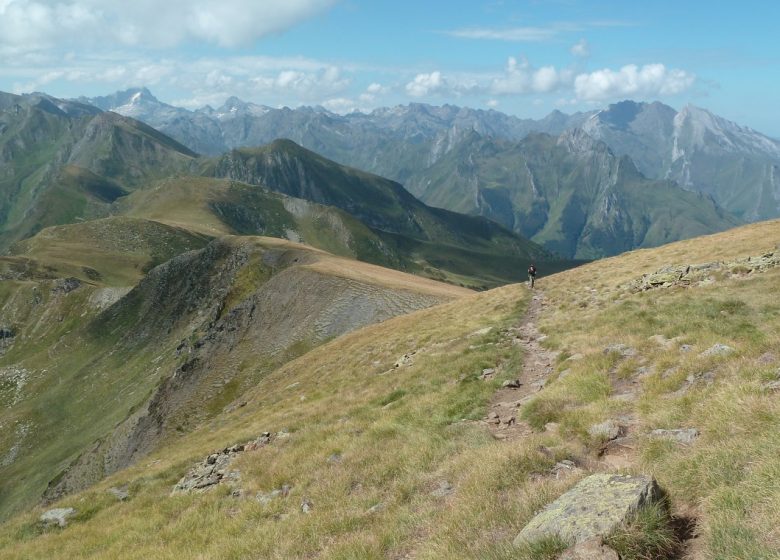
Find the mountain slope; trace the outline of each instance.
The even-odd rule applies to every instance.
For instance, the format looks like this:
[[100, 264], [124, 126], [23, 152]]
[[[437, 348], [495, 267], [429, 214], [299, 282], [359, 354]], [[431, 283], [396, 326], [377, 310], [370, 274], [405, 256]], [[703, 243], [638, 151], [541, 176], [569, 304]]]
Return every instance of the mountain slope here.
[[335, 163], [286, 140], [280, 140], [261, 148], [234, 150], [220, 158], [204, 161], [203, 175], [227, 178], [266, 187], [285, 194], [342, 209], [385, 237], [404, 238], [418, 247], [435, 245], [444, 250], [453, 249], [463, 254], [472, 253], [472, 266], [479, 267], [479, 258], [492, 257], [505, 259], [508, 273], [513, 267], [516, 273], [523, 269], [523, 262], [535, 260], [554, 260], [551, 255], [536, 245], [483, 218], [466, 216], [445, 210], [429, 207], [417, 200], [398, 183]]
[[150, 180], [187, 169], [195, 158], [194, 153], [145, 124], [111, 113], [102, 113], [91, 107], [38, 95], [17, 96], [2, 93], [0, 108], [0, 224], [0, 248], [7, 248], [12, 242], [35, 233], [43, 227], [97, 217], [104, 213], [112, 201]]
[[589, 134], [606, 142], [616, 153], [629, 155], [646, 176], [673, 179], [686, 189], [709, 194], [722, 206], [748, 222], [780, 216], [780, 143], [752, 130], [717, 116], [703, 109], [689, 105], [678, 112], [660, 103], [647, 104], [626, 101], [613, 105], [594, 115], [583, 124], [583, 129]]
[[[102, 477], [137, 460], [163, 440], [174, 439], [219, 413], [271, 370], [311, 348], [358, 327], [468, 293], [463, 289], [340, 258], [304, 246], [272, 238], [224, 237], [194, 251], [188, 251], [150, 270], [135, 287], [111, 287], [111, 260], [104, 254], [95, 264], [59, 229], [26, 242], [27, 258], [41, 265], [20, 270], [17, 257], [2, 258], [17, 274], [0, 283], [0, 294], [5, 333], [0, 364], [1, 425], [11, 427], [0, 436], [0, 471], [6, 483], [0, 491], [2, 516], [32, 504], [45, 493], [49, 500], [97, 481]], [[112, 230], [123, 229], [128, 238], [141, 228], [142, 220], [116, 218], [67, 228], [92, 228], [103, 231], [106, 239], [117, 239]], [[71, 269], [87, 263], [100, 274], [81, 281], [58, 276], [57, 270], [66, 272], [67, 247], [73, 247]], [[148, 254], [170, 245], [161, 234], [148, 237]], [[122, 258], [124, 246], [116, 247], [114, 259]], [[30, 273], [36, 270], [47, 270], [46, 277]]]
[[427, 203], [466, 213], [484, 215], [566, 257], [597, 258], [643, 247], [656, 246], [676, 240], [730, 228], [739, 223], [704, 196], [684, 191], [671, 182], [648, 180], [639, 173], [628, 157], [615, 157], [605, 144], [594, 140], [578, 128], [556, 137], [540, 134], [530, 135], [517, 144], [484, 138], [474, 133], [408, 185], [411, 191]]
[[[746, 226], [727, 233], [637, 251], [540, 280], [534, 301], [523, 286], [509, 286], [470, 296], [355, 331], [312, 350], [263, 376], [243, 397], [247, 405], [218, 414], [200, 430], [168, 442], [144, 460], [88, 490], [53, 504], [78, 510], [66, 528], [43, 528], [38, 520], [42, 508], [16, 517], [0, 527], [0, 551], [7, 558], [53, 557], [115, 558], [124, 556], [374, 558], [412, 556], [423, 558], [534, 558], [511, 544], [516, 535], [539, 510], [591, 473], [634, 472], [652, 474], [666, 494], [677, 524], [697, 534], [679, 554], [726, 558], [773, 558], [777, 551], [775, 528], [780, 495], [774, 476], [780, 466], [780, 406], [776, 394], [780, 314], [774, 298], [780, 279], [780, 265], [761, 270], [733, 264], [771, 253], [780, 231], [780, 221]], [[510, 397], [525, 390], [501, 387], [524, 371], [527, 330], [521, 312], [530, 304], [542, 309], [537, 325], [546, 338], [537, 342], [559, 357], [537, 369], [543, 383], [526, 398], [495, 410], [490, 406], [498, 391]], [[191, 468], [229, 446], [255, 440], [263, 432], [271, 434], [260, 448], [237, 453], [227, 469], [236, 474], [209, 490], [171, 493], [174, 486]], [[633, 292], [632, 282], [663, 267], [711, 264], [699, 281]], [[636, 550], [662, 534], [653, 527], [634, 526], [617, 536]], [[608, 422], [620, 427], [617, 440], [592, 429]], [[106, 490], [126, 487], [129, 497], [120, 502]], [[672, 438], [678, 428], [694, 435], [684, 444]], [[707, 353], [719, 343], [733, 350]]]

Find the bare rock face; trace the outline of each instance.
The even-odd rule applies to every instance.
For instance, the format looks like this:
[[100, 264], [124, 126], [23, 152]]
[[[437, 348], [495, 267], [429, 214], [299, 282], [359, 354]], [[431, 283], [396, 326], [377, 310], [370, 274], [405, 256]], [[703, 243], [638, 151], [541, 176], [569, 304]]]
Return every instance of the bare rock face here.
[[647, 476], [628, 476], [608, 474], [594, 474], [582, 480], [573, 488], [548, 505], [527, 524], [515, 539], [514, 544], [518, 546], [550, 537], [557, 537], [574, 544], [579, 544], [594, 538], [606, 536], [623, 523], [635, 512], [641, 508], [661, 499], [662, 493], [654, 479]]

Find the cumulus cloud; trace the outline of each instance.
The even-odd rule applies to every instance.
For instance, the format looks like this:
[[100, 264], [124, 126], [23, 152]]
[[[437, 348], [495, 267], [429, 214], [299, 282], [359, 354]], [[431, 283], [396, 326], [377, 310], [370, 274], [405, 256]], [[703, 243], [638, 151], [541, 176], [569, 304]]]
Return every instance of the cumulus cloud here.
[[421, 73], [416, 75], [414, 79], [405, 86], [406, 92], [413, 97], [422, 97], [447, 91], [449, 87], [447, 81], [442, 75], [440, 71], [435, 71], [430, 73]]
[[650, 64], [640, 67], [632, 63], [617, 70], [604, 69], [588, 73], [579, 74], [574, 81], [574, 90], [578, 99], [589, 101], [601, 101], [620, 97], [672, 95], [680, 93], [690, 88], [695, 81], [695, 76], [683, 70], [675, 69], [668, 69], [662, 64]]
[[537, 68], [533, 67], [525, 57], [519, 60], [514, 57], [509, 57], [504, 74], [493, 79], [488, 90], [495, 95], [507, 95], [531, 93], [549, 93], [571, 82], [572, 78], [572, 70], [564, 69], [557, 69], [552, 66]]
[[570, 48], [570, 53], [574, 56], [580, 58], [587, 58], [590, 54], [590, 50], [588, 42], [584, 38], [581, 39]]
[[356, 111], [357, 107], [355, 103], [352, 99], [340, 97], [341, 98], [334, 98], [326, 100], [321, 104], [327, 109], [335, 113], [344, 114], [350, 113]]
[[628, 97], [648, 98], [679, 94], [691, 88], [696, 79], [692, 73], [677, 69], [668, 69], [662, 64], [650, 64], [640, 67], [631, 63], [617, 70], [605, 69], [589, 72], [577, 72], [575, 66], [561, 68], [549, 65], [540, 67], [533, 66], [525, 57], [510, 57], [502, 73], [467, 74], [449, 73], [445, 75], [439, 71], [418, 74], [404, 86], [406, 93], [412, 97], [484, 95], [496, 102], [499, 98], [521, 95], [562, 93], [558, 103], [576, 104], [582, 102], [603, 101]]
[[114, 45], [149, 47], [171, 47], [187, 42], [204, 42], [225, 47], [233, 47], [251, 42], [268, 35], [285, 31], [303, 20], [313, 17], [333, 5], [338, 0], [223, 0], [218, 3], [208, 0], [134, 0], [130, 2], [115, 0], [0, 0], [0, 53], [8, 54], [52, 48], [67, 48], [71, 46]]

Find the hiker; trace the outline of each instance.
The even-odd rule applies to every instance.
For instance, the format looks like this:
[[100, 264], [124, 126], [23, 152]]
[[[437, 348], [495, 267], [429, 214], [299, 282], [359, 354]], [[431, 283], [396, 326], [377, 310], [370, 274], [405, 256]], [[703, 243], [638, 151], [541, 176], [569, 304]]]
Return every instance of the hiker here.
[[528, 269], [528, 273], [530, 288], [534, 288], [535, 275], [536, 277], [537, 270], [535, 266], [536, 265], [532, 263], [529, 267]]

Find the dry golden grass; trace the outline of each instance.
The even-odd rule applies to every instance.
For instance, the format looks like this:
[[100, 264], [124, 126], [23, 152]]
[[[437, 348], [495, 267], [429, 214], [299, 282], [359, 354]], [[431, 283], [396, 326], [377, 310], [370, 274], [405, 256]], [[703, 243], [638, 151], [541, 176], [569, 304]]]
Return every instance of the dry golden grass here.
[[[762, 388], [780, 369], [780, 270], [719, 281], [708, 286], [657, 290], [633, 295], [616, 291], [618, 285], [666, 265], [736, 258], [771, 250], [780, 236], [780, 222], [768, 222], [713, 236], [605, 260], [539, 281], [550, 302], [540, 321], [548, 346], [561, 351], [558, 374], [522, 412], [539, 429], [552, 420], [559, 425], [510, 444], [494, 441], [480, 419], [501, 380], [516, 376], [523, 357], [500, 331], [520, 320], [529, 292], [521, 285], [463, 297], [453, 302], [362, 329], [312, 351], [266, 376], [247, 396], [248, 404], [171, 443], [154, 455], [88, 491], [64, 499], [58, 506], [78, 508], [79, 516], [66, 529], [42, 531], [37, 522], [40, 508], [0, 526], [0, 555], [4, 558], [122, 558], [166, 559], [301, 558], [541, 558], [550, 551], [522, 552], [510, 546], [513, 538], [535, 511], [586, 475], [585, 470], [558, 480], [548, 470], [562, 458], [576, 459], [593, 469], [615, 469], [597, 454], [602, 442], [586, 433], [590, 424], [618, 417], [630, 424], [635, 447], [623, 469], [653, 474], [668, 492], [674, 511], [696, 515], [700, 558], [778, 558], [780, 549], [780, 397]], [[169, 496], [170, 489], [191, 463], [220, 447], [284, 428], [290, 435], [257, 452], [243, 454], [236, 463], [246, 497], [233, 499], [226, 488], [200, 495]], [[702, 435], [688, 446], [651, 438], [652, 428], [697, 428]], [[394, 275], [329, 259], [316, 263], [333, 273], [377, 275], [395, 283]], [[288, 483], [291, 495], [263, 504], [253, 498]], [[122, 504], [104, 492], [109, 486], [127, 484], [132, 498]], [[727, 344], [736, 350], [729, 356], [700, 357], [713, 343]], [[602, 350], [615, 342], [637, 350], [629, 359]], [[501, 374], [491, 382], [480, 381], [480, 370], [501, 364]], [[698, 381], [682, 392], [687, 377], [713, 372], [713, 384]], [[412, 365], [393, 368], [397, 357], [415, 351]], [[431, 494], [446, 480], [454, 492], [445, 498]], [[674, 340], [666, 348], [648, 338], [657, 333]], [[314, 505], [310, 514], [300, 512], [304, 498]], [[583, 359], [564, 361], [575, 353]]]

